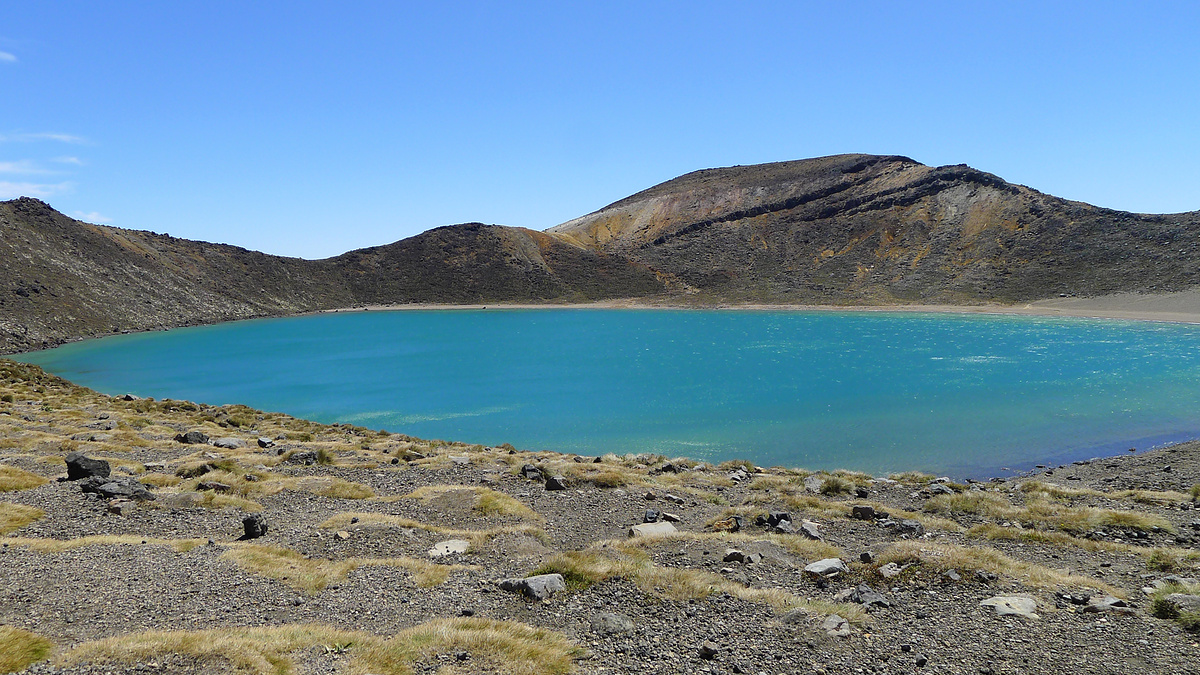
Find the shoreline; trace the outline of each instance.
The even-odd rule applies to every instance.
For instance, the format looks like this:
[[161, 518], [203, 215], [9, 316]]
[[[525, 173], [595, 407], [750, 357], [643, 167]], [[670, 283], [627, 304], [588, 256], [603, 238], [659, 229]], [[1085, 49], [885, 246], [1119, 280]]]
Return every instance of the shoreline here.
[[999, 315], [1124, 320], [1195, 324], [1200, 324], [1200, 289], [1157, 294], [1139, 294], [1129, 293], [1083, 298], [1074, 297], [1047, 299], [1011, 305], [994, 303], [977, 305], [932, 304], [861, 305], [738, 303], [693, 304], [667, 301], [661, 302], [636, 298], [611, 299], [586, 303], [483, 303], [469, 304], [425, 303], [370, 305], [319, 310], [295, 315], [300, 316], [321, 314], [374, 311], [472, 311], [491, 309], [654, 310], [843, 312], [880, 312]]

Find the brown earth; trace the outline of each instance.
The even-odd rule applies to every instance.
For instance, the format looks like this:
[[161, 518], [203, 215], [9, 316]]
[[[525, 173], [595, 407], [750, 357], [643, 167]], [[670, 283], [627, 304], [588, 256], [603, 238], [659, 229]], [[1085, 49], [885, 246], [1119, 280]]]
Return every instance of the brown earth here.
[[[77, 674], [183, 672], [341, 673], [381, 672], [612, 673], [1196, 673], [1200, 657], [1199, 635], [1157, 613], [1145, 589], [1166, 579], [1198, 576], [1200, 443], [1046, 469], [1020, 478], [962, 485], [912, 473], [887, 477], [673, 460], [651, 455], [579, 457], [432, 441], [345, 425], [327, 426], [238, 406], [106, 397], [19, 363], [0, 362], [0, 652], [48, 638], [28, 672]], [[113, 476], [148, 485], [156, 499], [139, 503], [87, 495], [63, 474], [69, 451], [109, 461]], [[563, 573], [568, 588], [536, 601], [499, 589], [496, 579]], [[659, 537], [628, 537], [648, 509], [674, 514], [676, 533]], [[995, 596], [1024, 596], [1034, 603], [1038, 617], [1004, 616], [979, 603]], [[804, 567], [833, 556], [848, 564], [842, 574], [816, 579]], [[758, 517], [786, 511], [797, 533], [782, 533], [754, 523]], [[243, 541], [243, 516], [260, 513], [270, 526], [265, 536]], [[430, 547], [449, 538], [466, 540], [467, 552], [434, 558]], [[526, 464], [563, 479], [563, 491], [521, 475]], [[847, 595], [865, 583], [886, 603], [868, 608]], [[1092, 612], [1088, 604], [1105, 595], [1123, 598], [1127, 608]], [[173, 439], [185, 431], [202, 431], [215, 440], [190, 446]], [[825, 622], [834, 614], [851, 620], [842, 637], [829, 634]], [[891, 513], [891, 520], [854, 518], [855, 505]], [[629, 621], [610, 633], [597, 620], [604, 612]], [[735, 514], [745, 520], [737, 533], [721, 529]], [[29, 632], [5, 643], [5, 625]], [[727, 549], [739, 549], [751, 562], [730, 561]], [[798, 532], [807, 520], [821, 541]]]

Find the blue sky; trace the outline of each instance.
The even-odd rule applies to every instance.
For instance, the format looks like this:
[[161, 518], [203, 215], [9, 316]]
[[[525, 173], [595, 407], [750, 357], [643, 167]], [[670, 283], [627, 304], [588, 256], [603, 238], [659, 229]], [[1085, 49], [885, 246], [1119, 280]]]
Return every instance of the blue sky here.
[[0, 199], [29, 194], [81, 219], [313, 259], [389, 242], [441, 225], [477, 221], [544, 229], [691, 170], [852, 152], [903, 154], [930, 165], [964, 163], [1057, 196], [1140, 213], [1200, 210], [1200, 2], [843, 2], [698, 2], [512, 3], [490, 2], [46, 2], [6, 2], [0, 17]]

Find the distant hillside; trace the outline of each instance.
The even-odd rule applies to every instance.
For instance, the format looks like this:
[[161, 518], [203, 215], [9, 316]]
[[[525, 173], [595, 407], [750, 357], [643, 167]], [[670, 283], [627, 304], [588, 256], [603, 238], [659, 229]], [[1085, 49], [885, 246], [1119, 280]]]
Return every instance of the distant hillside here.
[[313, 261], [272, 256], [231, 246], [192, 241], [152, 233], [86, 224], [65, 216], [39, 200], [24, 198], [0, 203], [0, 354], [37, 349], [75, 338], [376, 303], [435, 302], [464, 303], [515, 301], [582, 301], [659, 293], [663, 285], [644, 267], [530, 230], [473, 224], [439, 228], [392, 244], [348, 253], [327, 260]]
[[1116, 292], [1178, 290], [1200, 283], [1200, 211], [1174, 215], [1140, 215], [1109, 210], [1052, 197], [962, 165], [933, 168], [896, 156], [844, 155], [799, 161], [699, 171], [671, 180], [550, 230], [594, 249], [624, 256], [680, 281], [701, 295], [724, 299], [821, 302], [1017, 302], [1066, 294], [1097, 295]]
[[614, 298], [654, 298], [689, 302], [946, 303], [1018, 302], [1051, 297], [1182, 290], [1200, 284], [1200, 212], [1162, 216], [1124, 213], [1052, 197], [962, 165], [934, 168], [897, 156], [845, 155], [807, 160], [699, 171], [671, 180], [545, 232], [475, 223], [436, 228], [411, 238], [318, 261], [282, 258], [234, 247], [82, 223], [58, 213], [41, 201], [25, 198], [0, 203], [0, 353], [36, 349], [78, 337], [368, 304], [412, 303], [575, 302]]

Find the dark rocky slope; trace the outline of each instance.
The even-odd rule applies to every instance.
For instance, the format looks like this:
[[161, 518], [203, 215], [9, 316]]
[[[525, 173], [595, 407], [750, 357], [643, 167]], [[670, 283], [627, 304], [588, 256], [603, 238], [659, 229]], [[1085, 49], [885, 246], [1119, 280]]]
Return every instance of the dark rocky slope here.
[[901, 156], [842, 155], [800, 161], [699, 171], [674, 179], [550, 230], [598, 250], [623, 255], [680, 280], [702, 294], [727, 299], [821, 302], [1015, 302], [1056, 296], [1179, 290], [1200, 282], [1200, 211], [1173, 215], [1141, 215], [1110, 210], [1048, 196], [965, 166], [928, 167]]
[[326, 260], [312, 261], [272, 256], [238, 247], [186, 240], [159, 234], [86, 224], [65, 216], [39, 200], [24, 198], [0, 204], [0, 353], [37, 349], [79, 337], [310, 311], [363, 304], [420, 302], [579, 301], [660, 293], [662, 284], [643, 266], [575, 245], [553, 236], [522, 229], [474, 224], [439, 228], [389, 245], [354, 251]]
[[38, 200], [24, 198], [0, 204], [0, 353], [36, 349], [79, 337], [368, 304], [414, 303], [574, 302], [651, 296], [676, 301], [851, 303], [1007, 303], [1059, 296], [1183, 290], [1200, 282], [1200, 212], [1141, 216], [1054, 198], [962, 165], [932, 168], [903, 157], [844, 155], [799, 161], [699, 171], [674, 179], [546, 232], [474, 223], [433, 229], [411, 238], [318, 261], [276, 257], [235, 247], [86, 224], [64, 216]]

